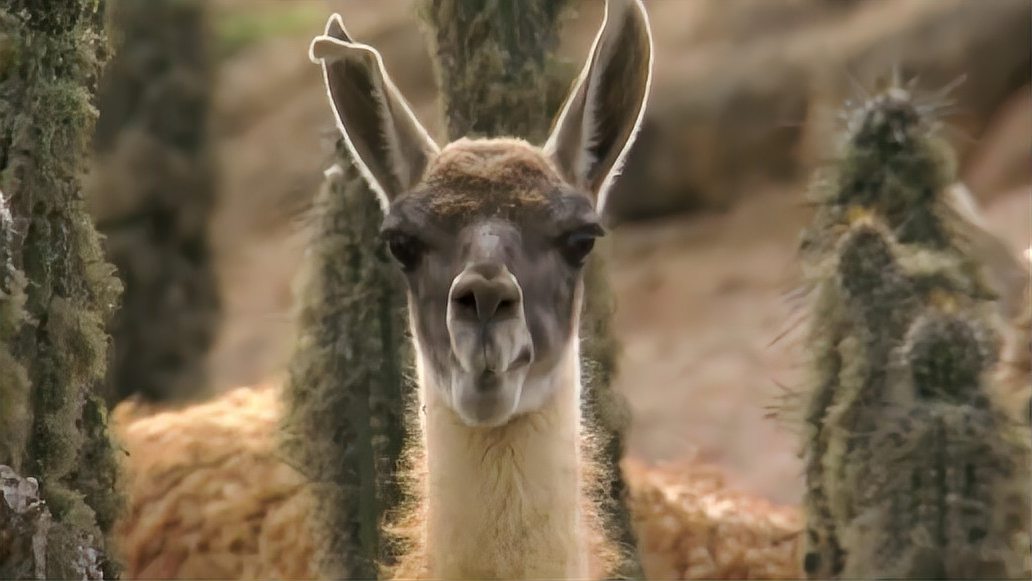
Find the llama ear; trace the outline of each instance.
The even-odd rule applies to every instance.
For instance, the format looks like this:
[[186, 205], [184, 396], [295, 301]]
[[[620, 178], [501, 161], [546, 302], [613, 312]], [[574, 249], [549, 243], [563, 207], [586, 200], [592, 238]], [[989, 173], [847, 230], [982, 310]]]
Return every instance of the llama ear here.
[[586, 188], [595, 198], [596, 211], [602, 213], [608, 189], [619, 171], [643, 118], [651, 80], [653, 54], [651, 33], [645, 9], [640, 0], [607, 0], [604, 21], [592, 47], [589, 59], [555, 122], [552, 132], [543, 149], [566, 179], [576, 186]]
[[372, 47], [354, 42], [346, 30], [339, 15], [335, 14], [330, 17], [324, 34], [314, 38], [310, 48], [310, 59], [322, 66], [327, 91], [338, 126], [354, 161], [371, 187], [378, 195], [385, 211], [393, 199], [420, 181], [431, 157], [440, 150], [418, 120], [385, 71], [380, 54]]

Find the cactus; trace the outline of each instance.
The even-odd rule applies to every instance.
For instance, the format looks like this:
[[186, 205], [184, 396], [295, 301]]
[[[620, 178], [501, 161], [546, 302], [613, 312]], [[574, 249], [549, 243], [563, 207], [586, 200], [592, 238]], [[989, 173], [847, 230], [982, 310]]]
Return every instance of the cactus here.
[[404, 540], [381, 532], [386, 518], [402, 507], [406, 489], [397, 477], [408, 429], [405, 421], [413, 405], [414, 389], [408, 375], [412, 358], [406, 335], [403, 287], [378, 237], [383, 210], [356, 170], [346, 161], [342, 141], [338, 144], [339, 158], [347, 169], [329, 172], [317, 202], [319, 221], [307, 260], [307, 271], [300, 294], [300, 338], [290, 366], [290, 380], [286, 391], [285, 448], [289, 460], [311, 479], [325, 545], [320, 568], [332, 577], [376, 578], [379, 564], [391, 565]]
[[801, 249], [805, 270], [815, 292], [810, 307], [811, 384], [806, 410], [807, 546], [804, 567], [810, 577], [913, 578], [1020, 577], [1029, 575], [1029, 424], [1015, 423], [999, 399], [996, 379], [1001, 321], [995, 303], [996, 294], [976, 247], [965, 234], [978, 226], [958, 210], [950, 190], [955, 178], [951, 154], [925, 105], [896, 82], [850, 114], [840, 161], [816, 182], [813, 192], [817, 207], [812, 225], [804, 234]]
[[219, 304], [207, 228], [215, 199], [214, 153], [208, 133], [213, 70], [205, 3], [197, 0], [161, 0], [146, 2], [123, 0], [109, 3], [113, 28], [119, 38], [115, 55], [105, 71], [98, 96], [101, 111], [93, 141], [95, 162], [87, 190], [92, 215], [106, 238], [105, 248], [125, 285], [123, 305], [110, 324], [115, 347], [108, 375], [108, 399], [112, 404], [136, 393], [151, 401], [197, 398], [208, 393], [205, 360], [216, 330]]
[[7, 207], [3, 209], [0, 291], [0, 402], [4, 402], [3, 415], [31, 410], [16, 422], [0, 424], [1, 464], [9, 465], [16, 476], [35, 479], [54, 521], [46, 533], [46, 577], [94, 578], [102, 571], [108, 577], [118, 574], [114, 563], [104, 559], [105, 537], [114, 522], [121, 499], [116, 484], [117, 460], [106, 430], [105, 406], [97, 391], [103, 381], [109, 339], [103, 329], [121, 290], [112, 268], [103, 258], [99, 238], [85, 210], [80, 181], [94, 119], [93, 92], [107, 50], [102, 27], [102, 6], [95, 0], [44, 3], [16, 0], [0, 8], [0, 144], [0, 188], [6, 193]]
[[468, 2], [460, 0], [425, 0], [421, 7], [424, 19], [431, 28], [432, 48], [449, 140], [465, 137], [518, 136], [533, 142], [542, 142], [548, 134], [551, 113], [558, 110], [574, 71], [554, 58], [552, 52], [558, 43], [558, 23], [568, 4], [568, 0], [503, 0], [496, 2]]

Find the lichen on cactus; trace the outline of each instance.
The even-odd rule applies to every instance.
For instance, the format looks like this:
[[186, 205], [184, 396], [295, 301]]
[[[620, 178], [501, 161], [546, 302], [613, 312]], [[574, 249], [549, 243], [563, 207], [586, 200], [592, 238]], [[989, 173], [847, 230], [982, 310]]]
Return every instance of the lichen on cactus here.
[[413, 404], [415, 392], [409, 376], [412, 358], [408, 340], [402, 286], [378, 236], [383, 211], [361, 177], [344, 157], [342, 142], [338, 143], [338, 159], [345, 169], [330, 170], [317, 201], [318, 219], [299, 291], [299, 335], [286, 390], [285, 447], [287, 462], [297, 467], [311, 482], [319, 517], [315, 525], [322, 542], [320, 570], [331, 577], [377, 578], [380, 565], [390, 565], [405, 539], [393, 537], [382, 527], [404, 504], [406, 489], [399, 476]]
[[[102, 3], [97, 0], [72, 0], [56, 3], [16, 0], [0, 6], [0, 43], [5, 58], [0, 59], [0, 188], [7, 194], [4, 214], [2, 295], [0, 397], [5, 405], [0, 417], [29, 407], [32, 411], [11, 424], [0, 423], [3, 458], [20, 477], [36, 479], [54, 524], [47, 531], [47, 578], [84, 578], [100, 575], [94, 564], [101, 563], [106, 577], [118, 574], [113, 562], [105, 559], [105, 537], [116, 517], [122, 499], [116, 485], [117, 453], [107, 434], [103, 402], [98, 391], [104, 377], [109, 338], [103, 329], [118, 301], [120, 286], [102, 252], [97, 232], [86, 213], [81, 184], [89, 138], [96, 116], [93, 91], [108, 50], [102, 24]], [[95, 555], [86, 564], [81, 555]]]
[[817, 179], [812, 195], [817, 205], [813, 222], [803, 236], [801, 253], [811, 289], [809, 349], [812, 361], [805, 413], [807, 547], [803, 566], [811, 577], [907, 578], [1026, 577], [1030, 574], [1029, 529], [1030, 439], [1028, 421], [1017, 421], [1000, 397], [997, 383], [1002, 319], [995, 303], [1001, 293], [986, 265], [987, 233], [972, 242], [980, 227], [971, 211], [959, 206], [951, 154], [927, 108], [897, 83], [850, 112], [839, 162]]

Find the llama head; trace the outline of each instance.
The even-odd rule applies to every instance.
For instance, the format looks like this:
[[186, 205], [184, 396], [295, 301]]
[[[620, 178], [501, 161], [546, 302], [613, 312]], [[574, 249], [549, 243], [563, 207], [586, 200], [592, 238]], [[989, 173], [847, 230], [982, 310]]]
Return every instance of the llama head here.
[[641, 122], [651, 79], [652, 47], [648, 22], [640, 0], [608, 0], [606, 16], [587, 63], [558, 116], [548, 141], [540, 148], [516, 139], [461, 139], [439, 148], [416, 118], [388, 76], [376, 49], [352, 41], [338, 14], [331, 17], [324, 34], [313, 40], [310, 57], [322, 65], [331, 106], [351, 155], [384, 207], [383, 235], [406, 277], [415, 339], [424, 375], [440, 397], [469, 426], [497, 426], [543, 405], [557, 389], [556, 368], [571, 355], [577, 336], [582, 282], [581, 269], [596, 237], [604, 234], [600, 222], [608, 191]]

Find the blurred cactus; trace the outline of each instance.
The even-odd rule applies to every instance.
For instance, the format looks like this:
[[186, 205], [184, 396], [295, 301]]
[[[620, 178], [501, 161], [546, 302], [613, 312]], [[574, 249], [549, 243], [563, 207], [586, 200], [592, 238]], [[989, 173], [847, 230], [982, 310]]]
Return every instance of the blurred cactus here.
[[801, 243], [804, 267], [815, 292], [811, 307], [812, 388], [806, 408], [807, 544], [804, 566], [811, 578], [912, 578], [1029, 577], [1029, 488], [1032, 483], [1028, 423], [1016, 423], [1000, 401], [996, 380], [1001, 319], [994, 303], [996, 295], [976, 246], [966, 234], [977, 228], [952, 197], [955, 178], [951, 152], [936, 133], [933, 102], [923, 102], [896, 82], [849, 114], [840, 161], [815, 184], [816, 214]]
[[[426, 0], [423, 6], [424, 16], [432, 31], [434, 55], [450, 141], [467, 136], [485, 137], [516, 136], [538, 143], [546, 139], [554, 113], [559, 111], [576, 68], [554, 57], [560, 22], [570, 3], [566, 0], [505, 0], [485, 3], [456, 0]], [[621, 546], [623, 560], [618, 575], [629, 578], [643, 577], [629, 512], [626, 507], [627, 492], [619, 463], [624, 454], [624, 436], [630, 422], [628, 406], [623, 396], [610, 386], [615, 373], [618, 346], [611, 332], [613, 303], [605, 266], [606, 244], [595, 250], [585, 268], [585, 296], [581, 327], [585, 413], [595, 435], [598, 460], [606, 477], [600, 496], [606, 528]]]
[[338, 161], [346, 170], [329, 172], [315, 206], [319, 221], [310, 247], [300, 296], [299, 339], [290, 367], [290, 380], [286, 391], [285, 448], [289, 461], [311, 480], [324, 544], [320, 567], [324, 574], [339, 578], [377, 578], [379, 564], [392, 565], [404, 541], [382, 533], [384, 521], [403, 506], [406, 489], [397, 477], [408, 432], [406, 418], [413, 415], [414, 388], [408, 375], [413, 357], [406, 334], [403, 286], [378, 236], [383, 214], [376, 197], [348, 160], [341, 140], [338, 144]]
[[[34, 570], [50, 578], [91, 578], [116, 576], [118, 568], [104, 558], [106, 535], [115, 520], [121, 498], [116, 486], [117, 458], [107, 435], [105, 406], [97, 391], [103, 381], [109, 340], [103, 328], [118, 300], [120, 286], [101, 250], [98, 236], [86, 212], [80, 182], [96, 112], [92, 96], [107, 49], [102, 26], [102, 5], [96, 0], [72, 0], [56, 3], [15, 0], [0, 8], [0, 162], [0, 187], [6, 195], [6, 206], [0, 212], [0, 273], [0, 400], [5, 421], [0, 424], [0, 464], [5, 464], [4, 485], [24, 489], [29, 477], [38, 481], [41, 497], [53, 518], [35, 560], [45, 557], [45, 568]], [[0, 562], [0, 577], [22, 573], [5, 571]], [[20, 414], [8, 424], [9, 414]]]
[[206, 357], [218, 323], [219, 299], [207, 228], [215, 200], [215, 163], [209, 128], [213, 71], [207, 3], [200, 0], [119, 0], [109, 3], [112, 26], [117, 38], [116, 52], [105, 72], [98, 96], [101, 113], [93, 139], [95, 162], [87, 189], [91, 213], [106, 238], [105, 247], [125, 286], [122, 308], [109, 325], [114, 341], [114, 355], [108, 374], [108, 400], [114, 403], [136, 393], [155, 401], [195, 398], [208, 393]]
[[547, 136], [552, 114], [558, 111], [575, 70], [554, 58], [553, 51], [557, 45], [560, 18], [569, 5], [569, 0], [503, 0], [492, 2], [472, 2], [461, 0], [424, 0], [421, 6], [424, 18], [431, 28], [432, 48], [449, 140], [472, 137], [518, 136], [535, 143], [542, 143]]

